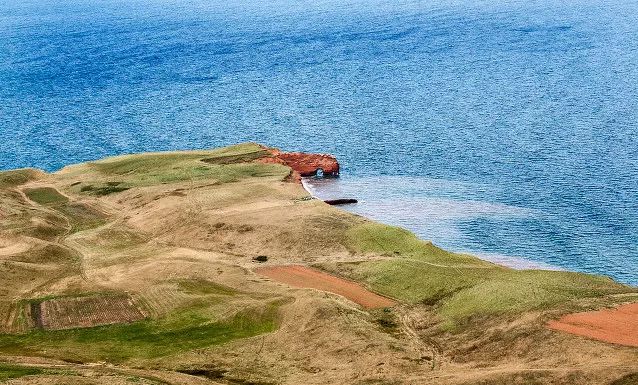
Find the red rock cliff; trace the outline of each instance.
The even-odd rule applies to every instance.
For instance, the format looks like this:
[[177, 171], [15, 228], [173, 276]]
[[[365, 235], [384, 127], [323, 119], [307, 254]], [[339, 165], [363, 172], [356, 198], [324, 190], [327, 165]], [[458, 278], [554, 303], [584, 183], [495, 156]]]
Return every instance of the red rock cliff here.
[[339, 164], [335, 157], [330, 155], [324, 154], [291, 153], [290, 153], [278, 153], [277, 157], [283, 161], [287, 165], [302, 176], [315, 176], [320, 169], [324, 175], [337, 176], [339, 173]]
[[261, 161], [283, 164], [289, 167], [299, 176], [303, 177], [316, 175], [320, 169], [324, 175], [331, 176], [335, 176], [339, 175], [339, 164], [337, 160], [334, 156], [325, 154], [313, 154], [297, 152], [282, 152], [276, 149], [269, 149], [273, 158], [265, 158]]

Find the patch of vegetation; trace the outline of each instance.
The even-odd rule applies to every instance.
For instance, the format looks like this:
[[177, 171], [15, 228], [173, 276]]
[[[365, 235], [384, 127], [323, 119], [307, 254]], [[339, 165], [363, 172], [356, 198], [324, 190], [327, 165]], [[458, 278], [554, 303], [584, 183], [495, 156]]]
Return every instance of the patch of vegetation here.
[[43, 370], [38, 368], [32, 367], [28, 367], [14, 364], [0, 363], [0, 381], [5, 381], [10, 379], [17, 378], [30, 375], [35, 375], [42, 374]]
[[400, 332], [398, 326], [397, 318], [390, 308], [386, 308], [384, 309], [374, 310], [370, 312], [374, 317], [374, 322], [380, 326], [385, 332], [393, 334]]
[[104, 174], [111, 175], [138, 175], [160, 173], [182, 163], [197, 163], [204, 159], [229, 159], [229, 157], [246, 156], [263, 150], [259, 145], [251, 143], [246, 143], [208, 151], [197, 151], [154, 153], [138, 154], [105, 159], [101, 161], [88, 163], [94, 168]]
[[57, 206], [56, 210], [67, 217], [71, 226], [70, 232], [72, 233], [98, 227], [106, 223], [107, 216], [101, 212], [85, 204], [79, 203], [67, 203], [62, 205]]
[[0, 171], [0, 188], [10, 188], [15, 187], [21, 185], [30, 181], [37, 180], [40, 176], [44, 174], [42, 171], [34, 169], [15, 169], [17, 170]]
[[45, 205], [64, 203], [68, 201], [68, 198], [63, 195], [57, 190], [55, 188], [47, 187], [43, 187], [39, 188], [35, 188], [23, 189], [26, 196], [31, 200], [37, 203]]
[[[511, 385], [515, 384], [534, 385], [545, 385], [550, 383], [554, 383], [552, 374], [547, 372], [539, 371], [525, 371], [525, 372], [506, 374], [497, 374], [482, 380], [473, 380], [470, 382], [463, 383], [463, 385]], [[565, 383], [576, 384], [582, 382], [577, 379], [573, 381], [563, 382]]]
[[49, 244], [39, 248], [35, 248], [26, 252], [12, 256], [10, 260], [35, 264], [54, 264], [59, 265], [71, 263], [77, 260], [76, 255], [70, 250], [64, 247], [54, 244]]
[[233, 155], [224, 155], [211, 157], [202, 159], [203, 162], [211, 164], [227, 164], [242, 163], [251, 162], [266, 157], [270, 157], [270, 154], [267, 150], [261, 149], [256, 151], [244, 153]]
[[444, 250], [432, 244], [431, 242], [423, 241], [407, 230], [401, 228], [373, 222], [365, 222], [365, 223], [349, 228], [346, 233], [346, 247], [353, 252], [358, 253], [375, 253], [390, 256], [402, 256], [414, 258], [433, 263], [443, 264], [484, 265], [491, 265], [488, 263], [469, 255], [454, 253]]
[[179, 280], [177, 281], [179, 289], [184, 292], [191, 294], [208, 295], [208, 294], [221, 295], [232, 295], [237, 294], [237, 291], [233, 289], [226, 286], [221, 285], [214, 282], [202, 279], [197, 279], [195, 280]]
[[120, 176], [123, 178], [133, 175], [146, 175], [160, 172], [167, 170], [180, 163], [187, 162], [196, 161], [205, 156], [205, 154], [183, 153], [155, 153], [151, 154], [139, 154], [107, 159], [100, 161], [89, 163], [90, 166], [103, 174], [113, 176]]
[[348, 264], [342, 267], [323, 266], [364, 282], [379, 293], [408, 302], [435, 305], [446, 322], [444, 326], [452, 330], [461, 326], [473, 317], [506, 314], [517, 314], [527, 311], [551, 308], [572, 300], [635, 291], [635, 289], [616, 283], [609, 278], [569, 272], [534, 270], [524, 270], [520, 271], [499, 267], [450, 267], [431, 264], [418, 259], [398, 258], [391, 260]]
[[6, 380], [18, 378], [26, 376], [49, 375], [68, 376], [81, 376], [77, 371], [67, 369], [47, 368], [19, 365], [20, 364], [2, 363], [0, 361], [0, 382], [6, 381]]
[[445, 302], [440, 312], [448, 318], [458, 321], [476, 315], [486, 315], [510, 313], [515, 314], [531, 310], [548, 309], [573, 300], [584, 298], [598, 297], [631, 291], [631, 288], [619, 284], [606, 277], [588, 275], [579, 273], [553, 271], [531, 270], [520, 271], [504, 270], [487, 279], [480, 281], [471, 287], [459, 292]]
[[204, 368], [182, 369], [177, 370], [178, 372], [191, 375], [196, 376], [207, 378], [212, 380], [216, 380], [224, 378], [225, 374], [229, 371], [227, 369], [210, 367]]
[[34, 330], [24, 334], [14, 335], [0, 335], [0, 352], [7, 354], [34, 355], [52, 357], [80, 362], [90, 362], [103, 361], [118, 363], [133, 359], [152, 359], [191, 350], [225, 343], [235, 339], [249, 337], [276, 330], [277, 309], [281, 303], [273, 302], [261, 309], [246, 310], [237, 314], [229, 319], [213, 322], [203, 315], [202, 309], [194, 309], [177, 311], [161, 319], [139, 321], [134, 323], [104, 326], [90, 328], [48, 331]]
[[99, 186], [87, 185], [82, 187], [80, 191], [102, 196], [118, 192], [124, 191], [132, 187], [137, 187], [171, 183], [192, 180], [212, 179], [219, 183], [225, 183], [236, 182], [249, 177], [260, 177], [277, 176], [283, 179], [288, 173], [288, 169], [284, 166], [273, 164], [268, 164], [246, 163], [223, 165], [210, 165], [195, 163], [177, 164], [160, 171], [133, 174], [128, 176], [127, 180], [128, 186]]
[[396, 257], [390, 260], [319, 266], [359, 281], [365, 282], [371, 289], [385, 295], [404, 301], [434, 306], [445, 321], [444, 326], [451, 330], [462, 327], [470, 318], [509, 314], [517, 314], [527, 311], [551, 308], [577, 299], [599, 297], [606, 295], [631, 292], [637, 290], [617, 283], [608, 278], [577, 273], [556, 271], [528, 270], [519, 271], [499, 266], [468, 255], [449, 252], [418, 238], [412, 233], [404, 229], [372, 222], [365, 222], [348, 228], [345, 233], [344, 245], [353, 253], [368, 253]]
[[34, 227], [26, 229], [21, 233], [25, 235], [44, 240], [51, 241], [55, 240], [59, 236], [64, 234], [65, 230], [60, 228], [49, 226], [43, 225], [39, 225]]
[[439, 300], [472, 285], [481, 279], [485, 271], [476, 269], [468, 268], [461, 269], [436, 266], [409, 259], [398, 259], [386, 261], [348, 264], [351, 278], [368, 283], [372, 289], [390, 297], [413, 303], [426, 303], [435, 304]]
[[125, 191], [130, 189], [132, 187], [120, 185], [120, 181], [115, 184], [111, 182], [104, 183], [106, 184], [94, 186], [93, 184], [84, 185], [80, 188], [80, 192], [87, 193], [97, 196], [104, 196]]
[[638, 384], [638, 372], [626, 375], [619, 379], [612, 382], [610, 385], [633, 385]]
[[159, 153], [122, 156], [94, 162], [88, 164], [91, 168], [108, 178], [117, 178], [121, 184], [115, 185], [96, 183], [82, 186], [79, 191], [94, 194], [105, 194], [115, 192], [126, 187], [133, 187], [146, 186], [192, 180], [212, 179], [219, 183], [226, 183], [238, 181], [250, 177], [259, 177], [274, 176], [284, 179], [289, 173], [289, 168], [278, 164], [249, 163], [248, 161], [262, 157], [267, 153], [257, 144], [248, 143], [210, 151]]

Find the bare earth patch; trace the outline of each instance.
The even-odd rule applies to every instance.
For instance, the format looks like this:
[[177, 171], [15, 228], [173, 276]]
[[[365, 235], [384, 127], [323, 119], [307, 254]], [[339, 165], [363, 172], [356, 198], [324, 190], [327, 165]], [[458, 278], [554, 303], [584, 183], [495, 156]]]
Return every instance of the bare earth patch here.
[[263, 275], [275, 280], [295, 287], [306, 288], [312, 288], [337, 294], [349, 299], [367, 308], [378, 308], [395, 306], [396, 302], [388, 298], [379, 295], [368, 290], [359, 284], [336, 277], [308, 267], [297, 265], [287, 265], [259, 268], [255, 270], [258, 274]]
[[40, 307], [33, 313], [36, 318], [36, 325], [45, 329], [56, 330], [122, 323], [127, 323], [143, 319], [144, 315], [128, 296], [89, 296], [87, 297], [63, 298], [47, 300], [35, 305]]
[[610, 343], [638, 347], [638, 303], [634, 303], [621, 306], [615, 309], [610, 309], [588, 312], [570, 314], [565, 316], [558, 320], [550, 321], [547, 326], [551, 329], [562, 331]]

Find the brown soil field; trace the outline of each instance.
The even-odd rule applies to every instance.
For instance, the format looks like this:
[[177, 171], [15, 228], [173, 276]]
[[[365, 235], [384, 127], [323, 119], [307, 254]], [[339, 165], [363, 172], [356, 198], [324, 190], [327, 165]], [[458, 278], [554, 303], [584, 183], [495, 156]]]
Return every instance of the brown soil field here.
[[615, 309], [607, 309], [596, 311], [570, 314], [548, 323], [549, 328], [610, 343], [638, 347], [638, 303], [634, 303], [621, 306]]
[[394, 306], [396, 302], [386, 297], [381, 296], [368, 290], [359, 284], [349, 281], [300, 265], [286, 265], [284, 266], [278, 266], [259, 268], [255, 270], [258, 274], [263, 275], [275, 280], [295, 287], [316, 289], [340, 295], [366, 308], [377, 308], [390, 307]]
[[36, 325], [45, 329], [55, 330], [82, 327], [87, 327], [137, 321], [146, 317], [143, 314], [128, 296], [91, 296], [89, 297], [63, 298], [48, 300], [34, 305], [39, 307], [39, 311], [34, 312], [35, 316], [40, 318], [36, 320]]

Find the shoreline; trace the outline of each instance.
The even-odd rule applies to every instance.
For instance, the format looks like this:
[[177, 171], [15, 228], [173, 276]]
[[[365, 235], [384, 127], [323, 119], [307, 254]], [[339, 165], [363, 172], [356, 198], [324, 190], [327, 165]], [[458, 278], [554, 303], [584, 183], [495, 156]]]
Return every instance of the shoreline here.
[[[453, 252], [472, 255], [482, 260], [496, 264], [501, 266], [518, 270], [536, 270], [559, 271], [567, 271], [578, 272], [542, 262], [535, 261], [521, 257], [505, 255], [469, 250], [451, 249], [445, 248], [445, 249]], [[309, 195], [316, 199], [324, 201], [324, 199], [316, 195], [316, 191], [309, 185], [308, 180], [313, 177], [302, 177], [300, 180], [302, 186]], [[367, 219], [394, 226], [394, 225], [364, 215]], [[430, 241], [432, 240], [422, 238], [417, 235], [418, 238], [424, 241]], [[345, 211], [351, 212], [345, 208], [341, 208]], [[334, 197], [330, 199], [340, 199], [335, 197]]]

